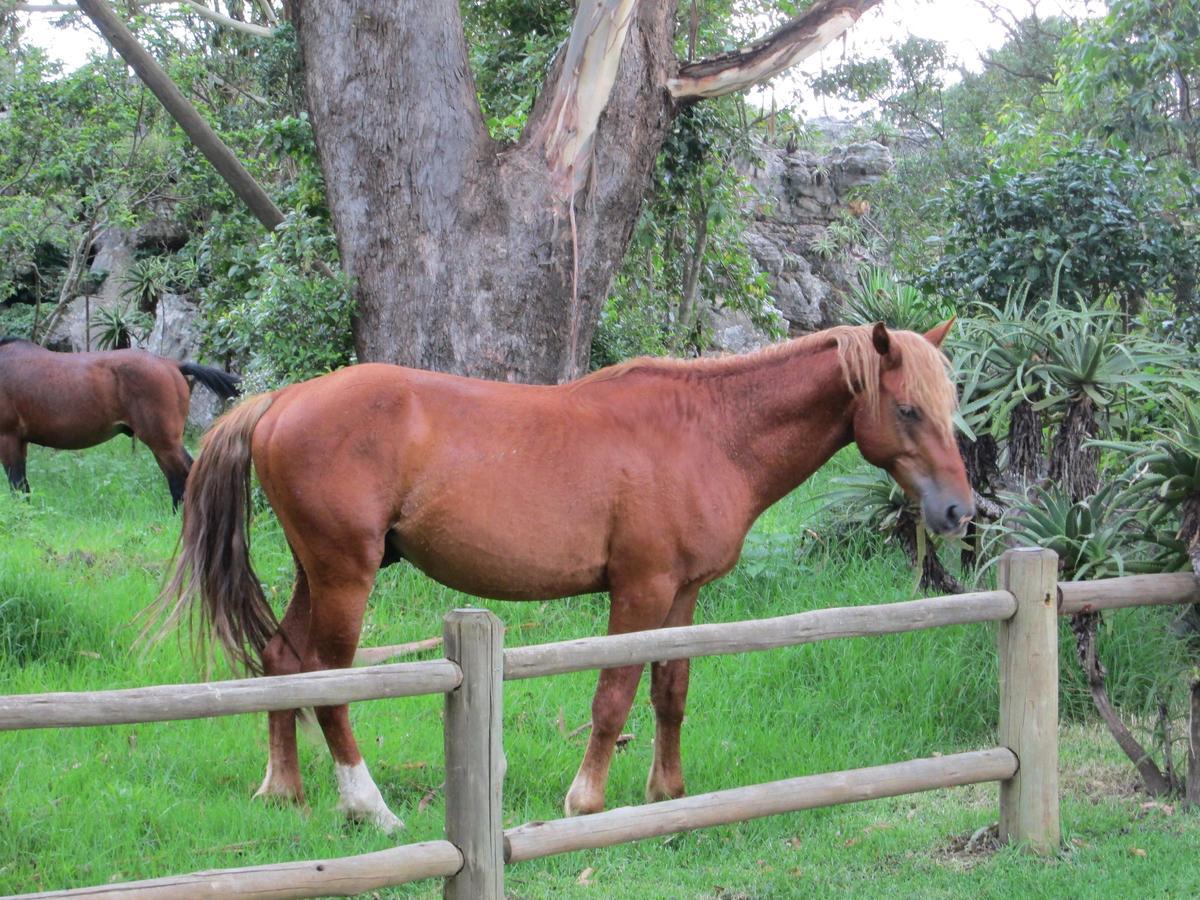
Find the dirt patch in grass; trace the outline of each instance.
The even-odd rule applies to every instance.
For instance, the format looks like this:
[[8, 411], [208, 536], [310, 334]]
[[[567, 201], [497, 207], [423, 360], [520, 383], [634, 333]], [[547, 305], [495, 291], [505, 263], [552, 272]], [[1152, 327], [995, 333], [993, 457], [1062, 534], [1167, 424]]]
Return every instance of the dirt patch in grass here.
[[944, 865], [960, 870], [968, 870], [991, 858], [1001, 847], [998, 830], [998, 823], [993, 823], [969, 833], [954, 836], [944, 845], [936, 849], [933, 854], [934, 859]]

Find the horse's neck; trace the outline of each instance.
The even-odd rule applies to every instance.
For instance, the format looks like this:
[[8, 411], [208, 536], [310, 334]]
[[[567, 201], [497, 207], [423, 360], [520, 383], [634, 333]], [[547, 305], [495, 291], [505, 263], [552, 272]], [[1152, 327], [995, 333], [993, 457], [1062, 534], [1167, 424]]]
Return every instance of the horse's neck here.
[[716, 397], [729, 456], [743, 469], [756, 499], [757, 514], [793, 490], [853, 439], [853, 397], [843, 377], [836, 347], [804, 348], [794, 354], [737, 369], [711, 381], [709, 388]]

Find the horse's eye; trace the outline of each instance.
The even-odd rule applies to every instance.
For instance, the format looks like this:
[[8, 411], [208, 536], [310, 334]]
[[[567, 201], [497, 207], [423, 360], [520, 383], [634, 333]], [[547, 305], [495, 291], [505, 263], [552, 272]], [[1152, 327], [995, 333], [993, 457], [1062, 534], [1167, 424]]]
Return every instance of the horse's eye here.
[[920, 411], [915, 407], [908, 405], [897, 405], [898, 414], [905, 420], [911, 422], [916, 422], [920, 421], [921, 417]]

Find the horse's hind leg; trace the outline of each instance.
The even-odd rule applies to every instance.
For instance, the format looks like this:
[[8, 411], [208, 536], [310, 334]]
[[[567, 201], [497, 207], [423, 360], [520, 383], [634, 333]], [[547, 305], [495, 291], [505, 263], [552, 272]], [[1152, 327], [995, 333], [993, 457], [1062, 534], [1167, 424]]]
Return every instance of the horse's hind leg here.
[[166, 447], [150, 447], [157, 463], [166, 478], [171, 496], [173, 510], [177, 510], [184, 497], [186, 482], [193, 460], [180, 442]]
[[[589, 814], [603, 810], [605, 789], [616, 742], [627, 719], [644, 665], [638, 664], [602, 670], [592, 704], [592, 729], [583, 760], [564, 801], [566, 815]], [[609, 634], [627, 633], [660, 627], [666, 619], [677, 591], [675, 580], [663, 577], [649, 580], [642, 584], [613, 588], [610, 613]]]
[[183, 445], [183, 434], [187, 416], [189, 395], [186, 381], [176, 371], [175, 397], [140, 397], [141, 402], [129, 408], [129, 426], [135, 438], [142, 441], [151, 451], [168, 484], [174, 511], [183, 500], [187, 477], [193, 461]]
[[[280, 710], [268, 712], [269, 753], [266, 774], [254, 797], [274, 798], [302, 804], [305, 800], [299, 767], [296, 736], [296, 710]], [[292, 599], [281, 621], [279, 630], [266, 645], [263, 652], [264, 674], [269, 676], [295, 674], [301, 672], [309, 628], [310, 604], [307, 576], [297, 560], [297, 576]]]
[[[304, 559], [311, 595], [308, 639], [302, 665], [304, 672], [351, 667], [357, 647], [367, 600], [382, 558], [383, 538], [361, 542], [356, 552], [354, 539], [342, 534], [327, 534], [311, 544], [320, 547], [321, 557]], [[390, 811], [369, 772], [351, 731], [348, 705], [316, 707], [315, 712], [333, 759], [340, 800], [338, 808], [351, 819], [370, 822], [389, 833], [404, 824]]]
[[0, 435], [0, 463], [4, 467], [10, 486], [15, 490], [30, 493], [30, 488], [26, 474], [26, 454], [27, 444], [14, 436]]
[[[652, 663], [651, 686], [651, 699], [656, 715], [656, 731], [654, 743], [654, 756], [646, 787], [647, 802], [678, 798], [685, 794], [680, 753], [680, 734], [685, 708], [689, 677], [689, 659]], [[692, 623], [699, 585], [684, 587], [677, 596], [664, 627], [686, 626]]]

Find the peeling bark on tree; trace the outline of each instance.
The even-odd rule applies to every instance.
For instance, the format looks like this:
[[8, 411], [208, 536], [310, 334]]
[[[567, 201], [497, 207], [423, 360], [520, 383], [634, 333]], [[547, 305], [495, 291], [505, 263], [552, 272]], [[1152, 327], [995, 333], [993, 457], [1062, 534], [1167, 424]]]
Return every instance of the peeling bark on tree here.
[[672, 95], [680, 102], [720, 96], [744, 90], [768, 79], [810, 56], [843, 34], [870, 8], [878, 4], [881, 0], [818, 0], [804, 15], [790, 21], [766, 37], [745, 48], [681, 66], [678, 76], [667, 83]]
[[1113, 707], [1107, 693], [1105, 682], [1106, 672], [1097, 655], [1096, 641], [1099, 613], [1077, 613], [1071, 617], [1070, 624], [1076, 639], [1077, 657], [1086, 677], [1093, 700], [1104, 722], [1122, 750], [1133, 763], [1141, 776], [1147, 793], [1156, 797], [1171, 794], [1172, 785], [1147, 752], [1128, 730]]
[[[585, 33], [576, 60], [603, 71], [619, 56], [606, 105], [564, 76], [564, 54], [547, 82], [558, 87], [542, 95], [531, 114], [525, 139], [513, 147], [490, 139], [477, 101], [456, 0], [429, 0], [418, 17], [399, 4], [297, 2], [293, 11], [304, 57], [310, 109], [344, 268], [357, 280], [356, 344], [361, 358], [501, 380], [553, 383], [583, 372], [599, 310], [631, 234], [654, 161], [674, 114], [671, 100], [663, 88], [672, 58], [674, 3], [641, 4], [625, 24], [602, 16], [625, 3], [585, 3], [597, 16], [575, 28], [610, 27], [625, 38], [598, 60]], [[587, 176], [583, 191], [573, 191], [578, 177]]]
[[[571, 378], [584, 371], [598, 314], [628, 245], [657, 156], [679, 107], [666, 86], [679, 70], [674, 51], [676, 1], [580, 0], [571, 36], [557, 58], [518, 144], [501, 144], [490, 139], [476, 98], [457, 0], [426, 0], [417, 16], [407, 4], [295, 1], [290, 8], [304, 58], [309, 106], [344, 269], [355, 279], [358, 310], [354, 337], [360, 358], [501, 380], [548, 383]], [[815, 19], [837, 11], [850, 21], [880, 0], [822, 0], [794, 21], [790, 43], [817, 50], [832, 34]], [[724, 57], [691, 65], [730, 69], [743, 65]], [[765, 52], [751, 47], [747, 59]]]

